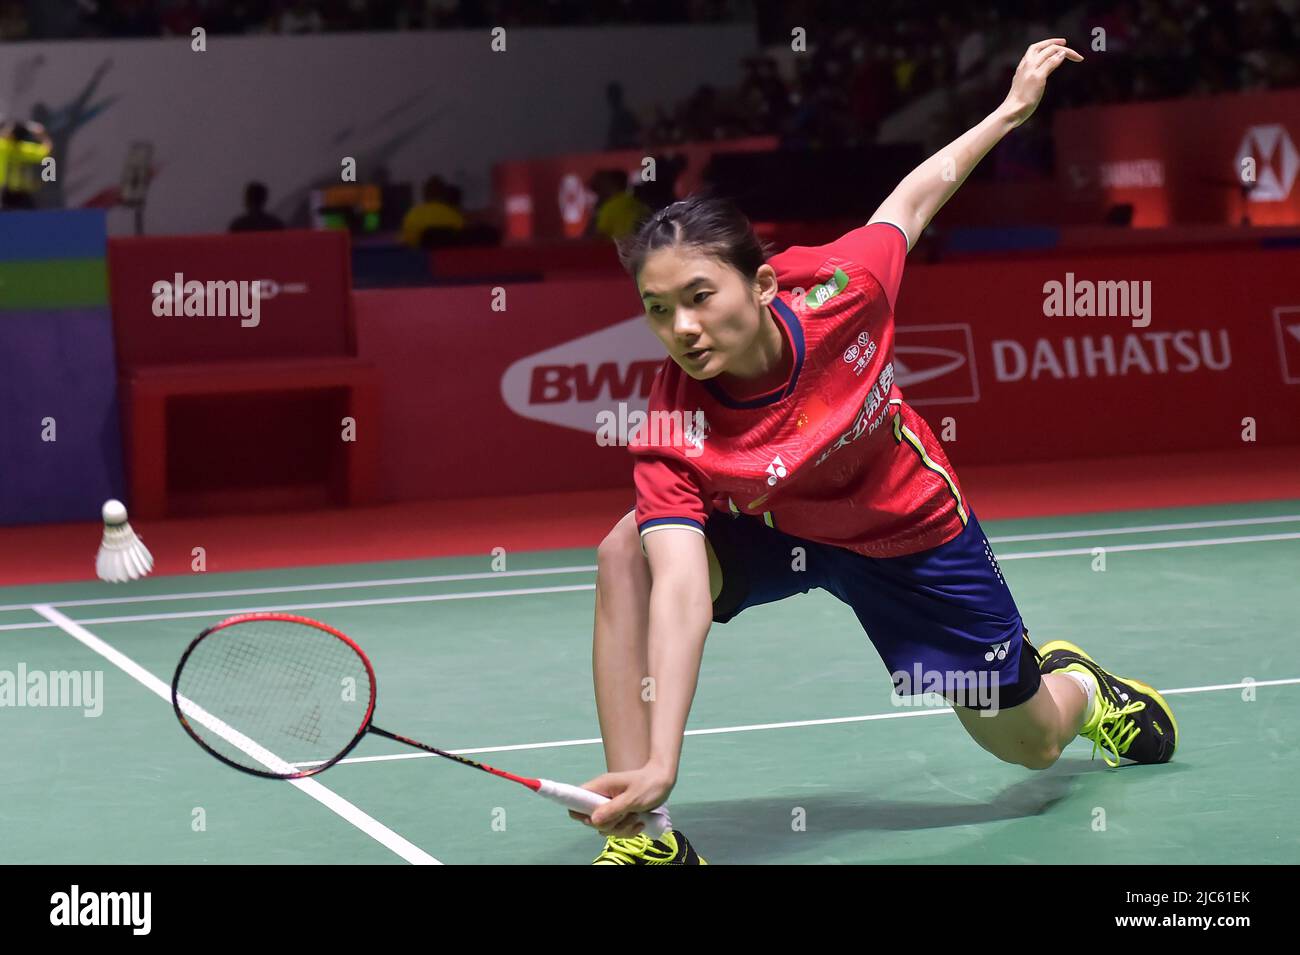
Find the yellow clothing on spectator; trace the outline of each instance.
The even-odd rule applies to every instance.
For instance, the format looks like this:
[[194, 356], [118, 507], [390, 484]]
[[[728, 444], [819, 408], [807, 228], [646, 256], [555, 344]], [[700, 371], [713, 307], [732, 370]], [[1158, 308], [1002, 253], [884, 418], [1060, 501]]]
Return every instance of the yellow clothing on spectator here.
[[628, 235], [634, 231], [639, 221], [650, 213], [650, 209], [630, 192], [624, 192], [607, 199], [597, 210], [596, 227], [598, 232], [612, 239]]
[[463, 229], [465, 224], [463, 215], [453, 206], [440, 202], [425, 202], [411, 208], [404, 217], [402, 225], [402, 241], [409, 246], [419, 247], [422, 234], [430, 227], [439, 227], [457, 229]]
[[14, 140], [8, 137], [0, 137], [0, 186], [14, 192], [33, 193], [40, 183], [40, 164], [52, 151], [44, 143]]

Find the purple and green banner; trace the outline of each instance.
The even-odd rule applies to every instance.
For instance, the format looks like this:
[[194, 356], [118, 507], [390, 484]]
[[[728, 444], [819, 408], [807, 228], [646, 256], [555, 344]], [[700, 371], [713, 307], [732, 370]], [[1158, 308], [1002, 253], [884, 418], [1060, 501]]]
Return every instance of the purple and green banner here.
[[123, 494], [121, 436], [117, 400], [113, 334], [107, 294], [105, 214], [99, 210], [0, 212], [0, 525], [95, 519], [103, 500]]

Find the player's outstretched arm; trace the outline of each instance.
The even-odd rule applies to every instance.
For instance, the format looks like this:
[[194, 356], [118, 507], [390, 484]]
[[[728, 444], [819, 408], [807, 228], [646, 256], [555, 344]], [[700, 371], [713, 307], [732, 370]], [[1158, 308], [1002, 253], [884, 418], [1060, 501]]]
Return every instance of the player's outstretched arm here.
[[978, 124], [929, 158], [905, 177], [872, 216], [870, 221], [889, 221], [901, 226], [914, 242], [983, 157], [1009, 132], [1023, 123], [1032, 115], [1043, 95], [1047, 79], [1065, 59], [1081, 62], [1082, 56], [1067, 46], [1064, 38], [1052, 38], [1032, 44], [1018, 65], [1009, 93], [1001, 105]]
[[705, 641], [713, 618], [708, 562], [704, 535], [684, 528], [668, 528], [647, 534], [644, 539], [652, 576], [649, 619], [648, 650], [650, 675], [655, 679], [655, 695], [651, 713], [650, 762], [675, 776], [682, 745], [684, 729], [697, 682]]
[[593, 812], [590, 823], [608, 834], [629, 835], [633, 832], [633, 813], [653, 810], [666, 801], [676, 781], [686, 721], [697, 684], [705, 640], [712, 621], [712, 604], [705, 536], [688, 528], [668, 527], [645, 534], [644, 540], [652, 577], [649, 612], [648, 666], [651, 683], [644, 688], [650, 699], [650, 756], [645, 766], [637, 770], [603, 774], [584, 786], [612, 797], [612, 801]]

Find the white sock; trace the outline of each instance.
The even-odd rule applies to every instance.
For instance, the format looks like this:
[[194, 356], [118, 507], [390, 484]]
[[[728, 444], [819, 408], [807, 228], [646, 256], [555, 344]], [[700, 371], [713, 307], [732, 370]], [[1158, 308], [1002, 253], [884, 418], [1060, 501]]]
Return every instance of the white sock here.
[[1065, 671], [1062, 675], [1073, 679], [1083, 688], [1087, 698], [1084, 720], [1085, 724], [1090, 720], [1093, 713], [1094, 701], [1098, 689], [1096, 679], [1092, 674], [1072, 670]]
[[671, 821], [669, 814], [668, 803], [664, 802], [656, 811], [662, 813], [664, 817], [668, 822], [669, 830], [672, 828]]

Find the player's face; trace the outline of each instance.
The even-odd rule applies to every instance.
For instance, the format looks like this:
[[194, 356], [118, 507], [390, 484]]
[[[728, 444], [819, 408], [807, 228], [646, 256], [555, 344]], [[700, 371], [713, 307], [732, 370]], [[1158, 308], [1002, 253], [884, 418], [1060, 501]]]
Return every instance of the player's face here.
[[688, 375], [698, 380], [710, 379], [735, 367], [738, 357], [751, 348], [758, 336], [763, 308], [757, 287], [747, 282], [737, 269], [692, 247], [672, 246], [650, 251], [640, 272], [639, 283], [648, 322], [673, 359]]

